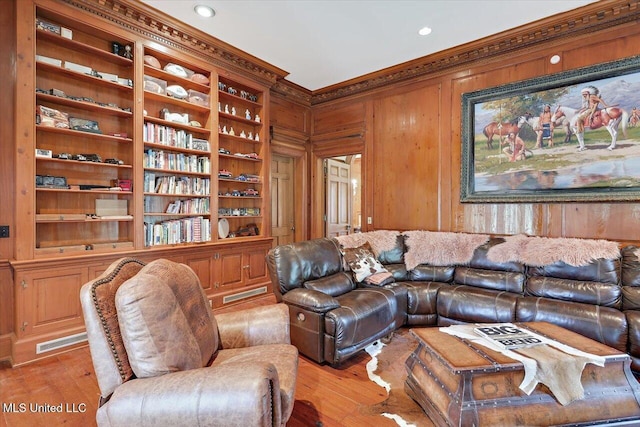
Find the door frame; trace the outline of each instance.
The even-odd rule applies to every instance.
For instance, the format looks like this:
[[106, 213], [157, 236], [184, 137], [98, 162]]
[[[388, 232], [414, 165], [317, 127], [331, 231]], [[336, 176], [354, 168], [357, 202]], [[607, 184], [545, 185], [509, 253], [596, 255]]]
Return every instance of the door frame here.
[[[308, 167], [307, 167], [309, 155], [305, 146], [297, 142], [288, 142], [281, 138], [280, 139], [277, 134], [272, 137], [271, 144], [271, 153], [286, 157], [292, 158], [294, 165], [293, 169], [294, 195], [294, 222], [295, 226], [294, 237], [295, 242], [301, 241], [309, 239], [309, 210], [308, 195], [309, 190]], [[270, 235], [272, 230], [269, 230]]]
[[[325, 192], [324, 159], [343, 156], [361, 154], [362, 158], [362, 164], [364, 165], [366, 154], [364, 140], [359, 136], [356, 138], [341, 138], [333, 140], [329, 142], [315, 143], [312, 146], [311, 159], [312, 170], [311, 183], [311, 232], [310, 238], [322, 238], [325, 234], [325, 225], [324, 221], [325, 209]], [[362, 200], [361, 198], [363, 217], [366, 210], [366, 173], [366, 169], [363, 165], [361, 169]], [[365, 231], [366, 224], [363, 224], [362, 230]]]

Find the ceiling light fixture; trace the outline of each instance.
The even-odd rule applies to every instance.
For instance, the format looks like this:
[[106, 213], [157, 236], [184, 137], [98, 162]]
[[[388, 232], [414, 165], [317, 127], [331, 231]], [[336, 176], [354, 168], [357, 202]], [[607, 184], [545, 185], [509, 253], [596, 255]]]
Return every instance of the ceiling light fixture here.
[[211, 7], [204, 5], [197, 5], [194, 7], [194, 11], [199, 15], [203, 17], [208, 18], [212, 17], [215, 15], [215, 11]]
[[558, 54], [554, 55], [550, 58], [550, 63], [556, 65], [554, 64], [558, 64], [560, 62], [561, 58]]
[[418, 31], [418, 33], [419, 35], [424, 36], [429, 35], [432, 31], [432, 29], [430, 27], [426, 26], [422, 28]]

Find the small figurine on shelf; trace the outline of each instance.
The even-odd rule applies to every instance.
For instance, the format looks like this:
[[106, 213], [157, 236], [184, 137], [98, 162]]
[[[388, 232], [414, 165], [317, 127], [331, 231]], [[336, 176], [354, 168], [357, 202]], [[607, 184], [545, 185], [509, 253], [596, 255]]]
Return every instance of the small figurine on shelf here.
[[256, 133], [254, 139], [256, 141], [260, 141], [259, 135], [260, 134]]
[[255, 121], [259, 123], [261, 120], [259, 115], [257, 113], [255, 116]]
[[218, 89], [221, 91], [225, 91], [226, 89], [226, 84], [225, 84], [222, 82], [218, 82]]
[[124, 49], [123, 57], [128, 59], [132, 59], [133, 57], [132, 49], [131, 45], [126, 45], [125, 44]]
[[231, 114], [235, 116], [236, 115], [236, 111], [235, 107], [232, 107], [231, 112]]
[[228, 114], [230, 113], [229, 108], [229, 106], [227, 105], [225, 105], [224, 111], [227, 115]]
[[228, 132], [226, 126], [227, 125], [223, 126], [222, 131], [223, 134], [228, 134]]
[[237, 89], [236, 89], [232, 87], [228, 87], [227, 92], [232, 95], [237, 95], [238, 92]]
[[229, 135], [235, 136], [235, 132], [232, 126], [231, 128], [230, 126]]
[[246, 109], [245, 113], [245, 117], [247, 120], [251, 120], [251, 113], [249, 109]]
[[248, 139], [252, 139], [251, 140], [253, 139], [253, 135], [251, 131], [248, 133]]
[[242, 130], [239, 136], [243, 138], [246, 138], [246, 135], [244, 130]]
[[218, 111], [220, 112], [222, 111], [222, 107], [220, 101], [218, 104]]
[[218, 132], [221, 133], [222, 133], [222, 128], [220, 124], [218, 124]]

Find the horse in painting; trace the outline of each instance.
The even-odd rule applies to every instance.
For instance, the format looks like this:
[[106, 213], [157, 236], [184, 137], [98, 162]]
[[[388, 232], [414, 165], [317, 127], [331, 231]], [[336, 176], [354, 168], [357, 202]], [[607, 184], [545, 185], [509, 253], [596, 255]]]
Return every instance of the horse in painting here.
[[487, 148], [490, 149], [494, 148], [492, 143], [494, 136], [497, 135], [501, 138], [501, 137], [509, 135], [511, 133], [518, 134], [522, 126], [527, 120], [523, 115], [511, 122], [504, 122], [500, 123], [496, 122], [491, 122], [483, 128], [483, 133], [487, 139]]
[[[610, 150], [615, 149], [618, 135], [618, 128], [621, 124], [623, 134], [626, 138], [628, 119], [628, 114], [624, 109], [615, 106], [599, 109], [594, 113], [589, 123], [585, 123], [585, 129], [595, 130], [605, 126], [611, 137], [611, 142], [608, 148]], [[571, 131], [576, 134], [579, 143], [578, 148], [581, 151], [585, 150], [584, 139], [584, 132], [578, 132], [577, 119], [578, 121], [578, 114], [581, 110], [559, 105], [553, 115], [551, 120], [555, 121], [561, 117], [566, 117], [569, 121]]]

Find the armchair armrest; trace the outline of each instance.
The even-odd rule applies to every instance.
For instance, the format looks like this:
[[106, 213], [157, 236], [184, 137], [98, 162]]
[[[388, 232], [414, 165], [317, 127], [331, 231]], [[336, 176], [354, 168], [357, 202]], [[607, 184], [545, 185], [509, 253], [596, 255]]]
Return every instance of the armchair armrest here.
[[277, 304], [273, 305], [262, 306], [234, 312], [215, 314], [221, 343], [223, 349], [249, 347], [258, 345], [275, 344], [290, 344], [289, 308], [284, 304]]
[[[178, 427], [210, 424], [214, 420], [228, 426], [247, 425], [266, 425], [277, 426], [281, 425], [280, 400], [280, 389], [277, 371], [271, 363], [251, 364], [242, 364], [238, 363], [171, 373], [157, 377], [130, 380], [117, 388], [108, 402], [97, 410], [98, 425], [124, 426], [145, 425]], [[224, 424], [222, 420], [228, 420], [228, 424]]]
[[293, 290], [292, 290], [283, 295], [283, 300], [286, 304], [295, 306], [317, 313], [325, 313], [329, 311], [340, 307], [340, 303], [334, 297], [313, 289], [298, 288]]

